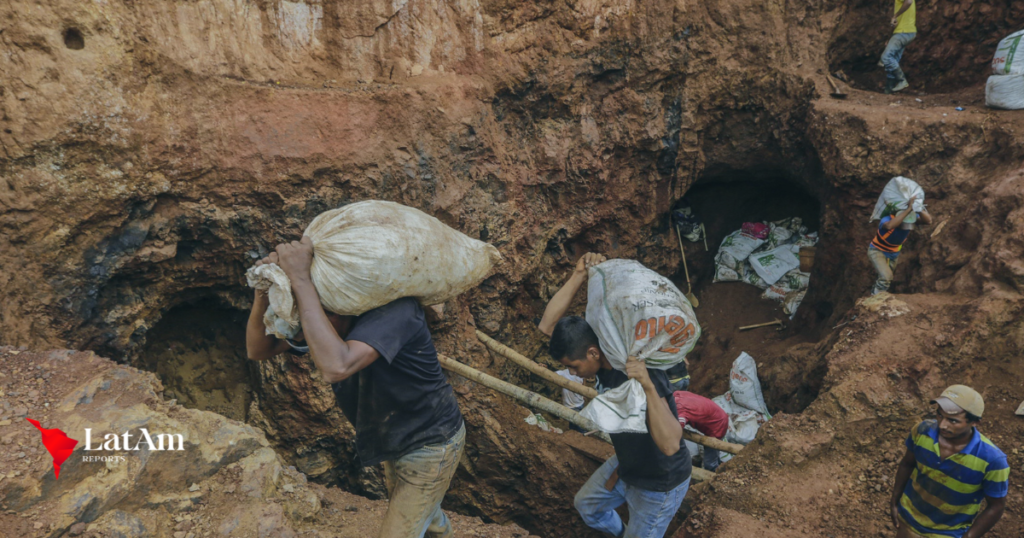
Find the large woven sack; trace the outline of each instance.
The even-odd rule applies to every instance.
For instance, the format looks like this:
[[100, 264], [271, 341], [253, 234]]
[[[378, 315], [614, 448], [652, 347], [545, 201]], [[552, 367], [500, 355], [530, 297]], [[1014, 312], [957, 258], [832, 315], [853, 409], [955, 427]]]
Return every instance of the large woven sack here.
[[993, 75], [1024, 75], [1024, 40], [1024, 30], [1011, 34], [999, 42], [995, 52], [993, 61], [991, 65]]
[[891, 210], [901, 211], [906, 209], [911, 197], [916, 197], [914, 204], [913, 211], [920, 212], [924, 209], [924, 200], [925, 194], [922, 188], [914, 180], [901, 176], [896, 176], [887, 183], [877, 201], [870, 221], [877, 220], [889, 215]]
[[[1015, 110], [1024, 109], [1024, 75], [1004, 75], [1002, 76], [990, 76], [986, 85], [986, 104], [988, 107], [1008, 110]], [[1021, 64], [1024, 64], [1024, 55], [1021, 59]]]
[[[414, 297], [423, 305], [442, 303], [470, 289], [486, 278], [501, 257], [495, 247], [464, 235], [417, 209], [386, 201], [363, 201], [325, 212], [315, 218], [304, 233], [312, 240], [314, 253], [311, 274], [312, 281], [326, 310], [343, 315], [357, 315], [404, 297]], [[288, 339], [299, 332], [299, 316], [287, 277], [276, 263], [250, 268], [246, 275], [249, 285], [258, 289], [268, 289], [270, 306], [264, 319], [269, 334]]]

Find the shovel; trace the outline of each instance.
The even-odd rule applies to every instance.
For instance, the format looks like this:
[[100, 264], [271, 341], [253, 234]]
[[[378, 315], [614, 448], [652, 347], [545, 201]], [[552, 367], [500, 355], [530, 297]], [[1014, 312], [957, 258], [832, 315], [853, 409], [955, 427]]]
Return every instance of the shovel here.
[[688, 292], [685, 294], [692, 307], [696, 308], [699, 306], [699, 302], [695, 295], [692, 292], [692, 285], [689, 277], [687, 264], [685, 256], [685, 251], [683, 247], [680, 230], [678, 225], [676, 225], [677, 237], [679, 241], [686, 279], [688, 286]]
[[839, 99], [844, 99], [848, 96], [845, 92], [841, 92], [838, 88], [837, 85], [830, 75], [826, 74], [826, 77], [833, 89], [833, 93], [830, 94], [832, 98]]

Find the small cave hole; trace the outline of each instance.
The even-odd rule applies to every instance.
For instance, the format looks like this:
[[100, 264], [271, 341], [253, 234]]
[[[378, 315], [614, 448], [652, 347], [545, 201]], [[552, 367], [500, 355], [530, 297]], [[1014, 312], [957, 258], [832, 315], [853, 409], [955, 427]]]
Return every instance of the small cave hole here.
[[246, 421], [254, 384], [255, 365], [246, 358], [245, 331], [248, 313], [241, 310], [226, 308], [210, 298], [173, 308], [148, 332], [145, 346], [135, 365], [158, 375], [165, 388], [164, 399], [176, 399], [181, 406], [215, 412], [238, 421]]
[[69, 28], [64, 31], [63, 38], [65, 46], [69, 49], [76, 50], [82, 50], [85, 46], [84, 37], [78, 29], [74, 28]]
[[[816, 304], [802, 303], [793, 321], [783, 312], [782, 303], [762, 297], [763, 289], [744, 282], [715, 282], [715, 256], [724, 238], [747, 222], [778, 221], [798, 216], [809, 232], [818, 232], [822, 218], [822, 203], [796, 180], [784, 174], [774, 175], [741, 170], [720, 170], [715, 174], [704, 177], [685, 194], [694, 214], [704, 223], [707, 236], [707, 252], [702, 239], [695, 243], [684, 240], [693, 292], [700, 301], [695, 311], [704, 333], [689, 356], [692, 391], [708, 397], [718, 396], [728, 390], [731, 365], [741, 352], [748, 352], [758, 362], [758, 375], [770, 411], [799, 412], [816, 399], [825, 371], [822, 354], [815, 347], [820, 335], [815, 326], [823, 323]], [[777, 319], [783, 321], [786, 328], [768, 327], [739, 332], [738, 327], [769, 322]], [[816, 270], [812, 268], [809, 288], [830, 285]], [[672, 278], [684, 294], [688, 288], [682, 266]], [[817, 247], [819, 254], [825, 245], [819, 241]]]

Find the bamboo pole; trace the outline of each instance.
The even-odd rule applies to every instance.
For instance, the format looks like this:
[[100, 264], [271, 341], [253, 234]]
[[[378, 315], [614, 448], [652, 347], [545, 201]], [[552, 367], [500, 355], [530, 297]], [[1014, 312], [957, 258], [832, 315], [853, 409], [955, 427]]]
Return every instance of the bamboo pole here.
[[[476, 334], [479, 340], [493, 351], [551, 382], [566, 389], [592, 399], [598, 395], [597, 390], [569, 380], [549, 370], [485, 334], [477, 329]], [[737, 454], [744, 446], [730, 443], [684, 430], [684, 438], [692, 442], [732, 454]]]
[[[438, 360], [443, 368], [506, 395], [514, 398], [526, 404], [561, 418], [588, 430], [594, 429], [596, 425], [592, 422], [582, 417], [576, 412], [560, 404], [514, 385], [488, 375], [442, 355], [438, 354]], [[696, 481], [707, 481], [714, 478], [715, 473], [694, 467], [691, 474]], [[605, 433], [598, 431], [594, 436], [606, 442], [611, 443], [610, 437]]]
[[[576, 425], [586, 430], [594, 430], [598, 427], [591, 421], [582, 417], [575, 411], [537, 394], [512, 384], [488, 375], [456, 361], [438, 354], [438, 359], [442, 367], [487, 387], [514, 398], [532, 407], [549, 413]], [[610, 437], [603, 432], [599, 432], [593, 436], [611, 443]]]
[[554, 384], [593, 400], [598, 394], [596, 390], [579, 383], [569, 380], [546, 368], [490, 337], [477, 329], [476, 334], [479, 340], [494, 352], [512, 361], [520, 366]]

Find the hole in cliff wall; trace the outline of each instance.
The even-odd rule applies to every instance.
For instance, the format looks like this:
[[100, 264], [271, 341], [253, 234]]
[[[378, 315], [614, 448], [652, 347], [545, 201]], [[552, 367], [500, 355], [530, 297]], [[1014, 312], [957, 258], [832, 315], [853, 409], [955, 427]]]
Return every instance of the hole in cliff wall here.
[[[901, 65], [908, 78], [911, 91], [950, 92], [984, 83], [989, 74], [989, 67], [999, 40], [1024, 26], [1024, 10], [1015, 2], [985, 4], [968, 0], [955, 0], [941, 3], [917, 3], [917, 38], [907, 46]], [[829, 70], [833, 73], [841, 70], [853, 80], [855, 87], [872, 91], [881, 91], [884, 83], [884, 71], [877, 63], [894, 29], [888, 22], [892, 15], [892, 3], [882, 6], [873, 1], [861, 0], [850, 6], [837, 28], [828, 52]]]
[[177, 399], [182, 406], [215, 412], [236, 420], [245, 421], [252, 397], [251, 390], [253, 376], [252, 367], [245, 354], [245, 330], [248, 313], [240, 310], [225, 308], [212, 299], [205, 299], [194, 303], [181, 305], [169, 310], [148, 334], [143, 352], [136, 361], [136, 366], [156, 373], [164, 385], [166, 399]]
[[[740, 171], [722, 169], [700, 181], [685, 194], [695, 213], [704, 223], [707, 234], [707, 252], [702, 241], [693, 243], [684, 240], [693, 288], [700, 304], [695, 310], [703, 330], [702, 337], [689, 357], [693, 391], [711, 398], [728, 390], [728, 378], [732, 363], [741, 352], [747, 352], [758, 362], [760, 379], [770, 411], [800, 412], [815, 399], [825, 373], [822, 354], [817, 351], [818, 326], [828, 318], [818, 311], [832, 311], [828, 301], [801, 304], [796, 320], [790, 320], [779, 302], [762, 297], [763, 289], [744, 282], [713, 282], [715, 271], [714, 258], [723, 239], [746, 222], [776, 221], [797, 216], [811, 233], [819, 230], [822, 205], [817, 198], [784, 174], [761, 171]], [[783, 320], [786, 328], [770, 327], [739, 332], [739, 327], [777, 320]], [[687, 290], [684, 274], [681, 267], [674, 277], [681, 290]], [[810, 286], [828, 286], [827, 282], [814, 278], [816, 270], [811, 270]], [[817, 249], [829, 248], [827, 244], [819, 243]]]
[[77, 50], [84, 49], [85, 44], [83, 35], [77, 28], [69, 28], [64, 31], [63, 38], [64, 44], [68, 49]]

